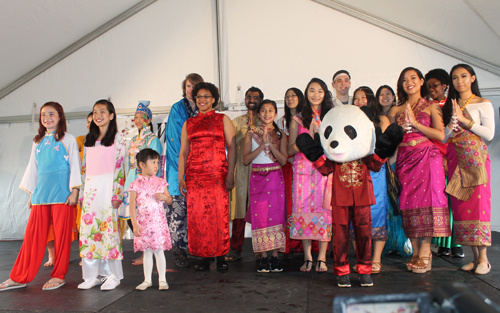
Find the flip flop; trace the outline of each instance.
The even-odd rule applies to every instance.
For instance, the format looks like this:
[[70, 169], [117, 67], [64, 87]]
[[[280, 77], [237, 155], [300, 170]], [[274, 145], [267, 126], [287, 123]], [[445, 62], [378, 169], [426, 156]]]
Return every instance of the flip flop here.
[[61, 282], [57, 282], [53, 281], [55, 282], [49, 282], [52, 284], [56, 284], [55, 286], [51, 287], [43, 287], [42, 290], [46, 291], [50, 290], [54, 290], [59, 288], [66, 284], [66, 281]]
[[15, 289], [22, 288], [26, 287], [26, 284], [17, 285], [13, 285], [4, 283], [0, 283], [0, 285], [5, 286], [7, 287], [0, 289], [0, 291], [3, 291]]

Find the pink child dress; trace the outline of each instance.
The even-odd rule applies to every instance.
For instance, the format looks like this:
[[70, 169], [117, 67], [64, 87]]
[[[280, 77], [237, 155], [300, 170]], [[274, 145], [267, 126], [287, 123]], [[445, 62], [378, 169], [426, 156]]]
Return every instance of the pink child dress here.
[[134, 182], [130, 184], [129, 191], [134, 191], [138, 194], [136, 199], [137, 207], [137, 220], [142, 229], [141, 236], [134, 238], [134, 252], [150, 249], [154, 251], [159, 249], [166, 250], [170, 250], [172, 246], [170, 233], [168, 228], [168, 224], [165, 216], [163, 202], [155, 200], [155, 193], [164, 193], [164, 188], [169, 185], [165, 180], [156, 176], [147, 177], [140, 175]]

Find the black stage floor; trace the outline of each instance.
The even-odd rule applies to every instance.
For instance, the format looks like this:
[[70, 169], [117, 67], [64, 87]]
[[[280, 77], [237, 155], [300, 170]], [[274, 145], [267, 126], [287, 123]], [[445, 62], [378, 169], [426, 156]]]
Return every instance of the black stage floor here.
[[[82, 282], [78, 254], [78, 245], [75, 241], [72, 246], [71, 261], [66, 285], [55, 291], [42, 291], [42, 286], [49, 278], [52, 269], [41, 267], [37, 277], [25, 288], [0, 292], [0, 311], [47, 312], [51, 311], [76, 312], [155, 312], [159, 311], [184, 312], [332, 312], [332, 300], [339, 295], [368, 294], [366, 295], [424, 292], [428, 292], [439, 286], [453, 282], [465, 282], [498, 304], [500, 300], [500, 233], [493, 232], [493, 246], [487, 250], [493, 270], [488, 274], [480, 276], [458, 270], [462, 266], [472, 260], [470, 248], [464, 248], [466, 257], [462, 259], [434, 256], [432, 271], [424, 274], [414, 274], [406, 270], [405, 263], [410, 259], [391, 255], [382, 258], [383, 267], [381, 274], [373, 275], [374, 287], [359, 287], [357, 273], [351, 273], [352, 288], [338, 288], [336, 282], [336, 278], [333, 274], [333, 260], [329, 256], [327, 262], [329, 268], [327, 273], [305, 272], [298, 271], [303, 262], [303, 254], [295, 254], [293, 260], [284, 262], [284, 273], [257, 273], [250, 239], [246, 239], [244, 247], [243, 260], [231, 263], [229, 273], [217, 273], [214, 261], [210, 272], [196, 272], [193, 267], [186, 269], [175, 269], [172, 252], [167, 252], [167, 279], [171, 289], [167, 291], [158, 291], [157, 275], [153, 277], [153, 287], [145, 291], [136, 291], [135, 287], [143, 281], [143, 273], [142, 266], [132, 266], [131, 261], [134, 257], [132, 240], [124, 240], [125, 259], [123, 265], [125, 278], [114, 291], [100, 291], [99, 287], [89, 290], [78, 290], [77, 285]], [[0, 281], [7, 279], [21, 245], [21, 241], [0, 242]], [[351, 264], [355, 261], [351, 250], [350, 255]], [[190, 257], [193, 265], [197, 261], [195, 257]]]

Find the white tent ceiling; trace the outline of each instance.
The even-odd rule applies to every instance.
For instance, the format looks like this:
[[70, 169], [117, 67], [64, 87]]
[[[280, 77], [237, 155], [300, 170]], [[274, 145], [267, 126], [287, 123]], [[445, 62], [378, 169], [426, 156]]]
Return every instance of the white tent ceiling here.
[[0, 89], [4, 88], [14, 81], [18, 79], [72, 44], [141, 1], [137, 0], [78, 0], [62, 1], [40, 0], [0, 0], [0, 49], [0, 67], [2, 71], [0, 78]]
[[468, 63], [475, 63], [476, 67], [482, 63], [482, 68], [500, 75], [500, 21], [499, 17], [500, 11], [500, 0], [421, 0], [417, 1], [399, 0], [315, 0], [315, 1], [343, 12], [362, 19], [381, 27], [397, 32], [409, 38], [430, 46], [442, 52], [457, 56], [461, 54], [463, 59]]

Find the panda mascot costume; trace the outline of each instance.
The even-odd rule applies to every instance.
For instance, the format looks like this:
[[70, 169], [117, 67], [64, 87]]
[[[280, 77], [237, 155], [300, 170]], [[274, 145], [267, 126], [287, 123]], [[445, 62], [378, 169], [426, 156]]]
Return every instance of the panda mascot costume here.
[[333, 173], [332, 211], [333, 219], [332, 227], [334, 260], [334, 274], [338, 276], [338, 287], [351, 287], [349, 278], [350, 268], [347, 258], [349, 243], [349, 226], [352, 221], [356, 241], [357, 269], [361, 286], [374, 286], [371, 277], [371, 213], [370, 206], [376, 203], [370, 171], [378, 172], [389, 156], [394, 153], [404, 134], [403, 129], [395, 123], [390, 125], [383, 134], [379, 127], [375, 128], [373, 124], [373, 112], [366, 106], [361, 108], [351, 105], [346, 105], [333, 108], [324, 116], [319, 130], [314, 139], [306, 133], [298, 136], [296, 143], [299, 149], [314, 165], [324, 176]]

